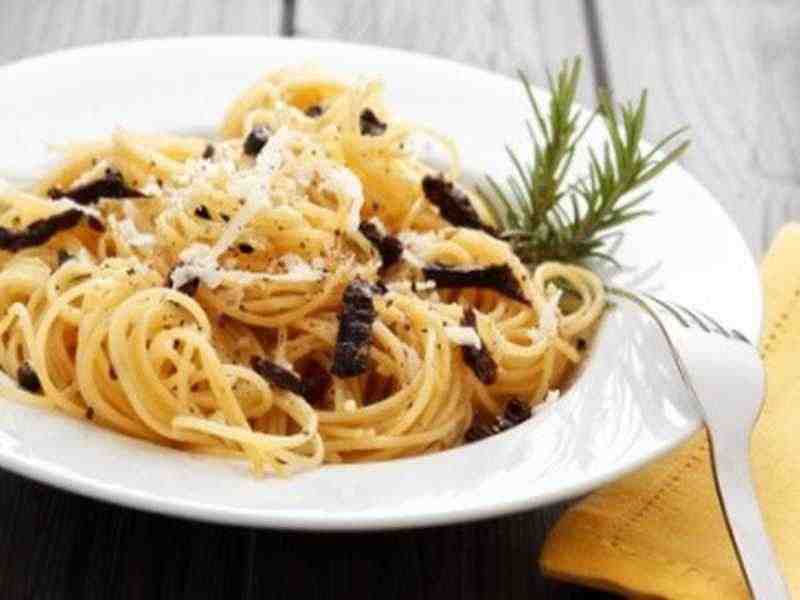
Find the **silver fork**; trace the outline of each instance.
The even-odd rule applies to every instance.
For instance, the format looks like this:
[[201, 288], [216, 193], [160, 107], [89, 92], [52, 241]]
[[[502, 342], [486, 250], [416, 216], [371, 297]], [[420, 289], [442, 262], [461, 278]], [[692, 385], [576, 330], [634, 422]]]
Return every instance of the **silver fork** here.
[[781, 600], [791, 598], [765, 528], [752, 481], [750, 461], [750, 437], [763, 404], [765, 388], [764, 370], [756, 348], [738, 331], [724, 327], [716, 320], [704, 313], [662, 300], [648, 294], [634, 293], [619, 288], [608, 288], [609, 293], [635, 303], [651, 315], [665, 337], [682, 378], [701, 409], [711, 444], [712, 468], [726, 523], [731, 536], [739, 563], [752, 596], [758, 600]]

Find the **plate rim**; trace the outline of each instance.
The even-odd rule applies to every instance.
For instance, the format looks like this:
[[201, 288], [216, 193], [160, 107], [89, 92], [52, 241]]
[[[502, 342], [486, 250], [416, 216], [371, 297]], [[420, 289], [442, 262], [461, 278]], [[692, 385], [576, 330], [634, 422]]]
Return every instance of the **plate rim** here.
[[[663, 456], [689, 439], [701, 426], [699, 420], [693, 428], [689, 428], [649, 455], [642, 454], [621, 467], [610, 469], [598, 476], [588, 477], [582, 482], [533, 497], [515, 498], [505, 501], [494, 501], [478, 507], [452, 507], [420, 516], [417, 511], [401, 516], [368, 516], [359, 521], [348, 521], [344, 515], [311, 517], [306, 514], [292, 515], [273, 513], [247, 508], [188, 502], [154, 495], [127, 486], [114, 486], [68, 471], [60, 471], [55, 464], [34, 460], [26, 460], [20, 454], [0, 448], [0, 467], [27, 478], [73, 493], [127, 507], [184, 519], [251, 527], [292, 530], [356, 531], [402, 529], [470, 522], [519, 512], [577, 496], [607, 484]], [[393, 55], [410, 60], [421, 60], [452, 66], [484, 78], [488, 76], [506, 82], [513, 82], [511, 77], [447, 58], [403, 49], [317, 38], [222, 34], [218, 35], [147, 37], [80, 45], [39, 54], [0, 65], [0, 73], [29, 68], [57, 59], [68, 59], [125, 47], [161, 46], [161, 50], [174, 46], [207, 42], [215, 44], [253, 42], [286, 45], [309, 45], [321, 48], [333, 46], [350, 51], [371, 51], [385, 56]], [[691, 179], [702, 191], [736, 238], [748, 258], [745, 276], [756, 282], [760, 282], [754, 258], [741, 232], [724, 207], [705, 185], [681, 165], [675, 165], [682, 175]], [[759, 284], [754, 291], [756, 314], [752, 315], [750, 336], [760, 335], [763, 319], [763, 292]], [[427, 457], [399, 459], [409, 464]], [[358, 466], [349, 465], [335, 468], [352, 469]], [[534, 86], [539, 91], [547, 93], [545, 89]]]

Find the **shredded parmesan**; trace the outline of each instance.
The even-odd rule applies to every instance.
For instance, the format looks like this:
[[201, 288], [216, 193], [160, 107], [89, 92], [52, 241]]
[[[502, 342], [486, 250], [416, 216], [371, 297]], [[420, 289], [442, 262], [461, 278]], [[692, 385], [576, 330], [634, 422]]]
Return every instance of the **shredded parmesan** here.
[[102, 219], [100, 212], [93, 207], [82, 205], [67, 197], [63, 197], [51, 202], [52, 205], [61, 210], [77, 210], [88, 216], [94, 217], [98, 219]]
[[220, 236], [212, 249], [212, 254], [217, 257], [224, 253], [234, 242], [251, 220], [264, 208], [272, 205], [269, 192], [272, 179], [275, 173], [281, 166], [287, 146], [294, 138], [294, 134], [288, 129], [284, 127], [273, 135], [258, 155], [253, 168], [240, 171], [234, 175], [228, 185], [228, 191], [246, 202], [232, 219]]
[[286, 269], [286, 273], [282, 274], [258, 274], [258, 277], [271, 281], [297, 282], [319, 281], [323, 275], [321, 271], [310, 264], [300, 257], [294, 254], [286, 254], [280, 260]]
[[560, 312], [558, 307], [563, 291], [553, 286], [548, 286], [547, 292], [548, 300], [543, 306], [539, 316], [539, 329], [542, 334], [548, 337], [555, 337], [558, 333], [558, 325], [560, 316]]
[[427, 264], [425, 259], [431, 247], [440, 240], [434, 233], [430, 232], [418, 233], [420, 232], [403, 232], [398, 236], [403, 246], [403, 256], [404, 260], [413, 266], [419, 268], [423, 268]]
[[351, 231], [356, 231], [360, 223], [360, 214], [364, 201], [363, 188], [359, 179], [348, 169], [338, 165], [326, 166], [318, 172], [321, 179], [321, 189], [329, 191], [338, 197], [342, 197], [351, 200], [348, 210], [346, 227]]
[[218, 287], [224, 280], [223, 272], [217, 264], [216, 256], [211, 252], [211, 248], [204, 244], [193, 244], [182, 252], [179, 256], [180, 263], [174, 268], [171, 274], [172, 287], [178, 289], [193, 279], [196, 278], [211, 289]]
[[391, 282], [386, 285], [388, 289], [393, 292], [399, 292], [416, 291], [418, 292], [431, 290], [436, 288], [436, 282], [432, 280], [425, 280], [414, 282], [405, 281]]
[[482, 342], [480, 337], [477, 333], [474, 328], [462, 326], [449, 325], [444, 328], [447, 336], [452, 342], [460, 346], [470, 346], [478, 350], [482, 349]]
[[157, 179], [151, 175], [145, 182], [141, 187], [139, 191], [144, 194], [148, 196], [159, 196], [162, 194], [162, 190], [158, 183]]
[[296, 283], [319, 281], [323, 278], [323, 271], [294, 254], [286, 254], [279, 261], [287, 271], [283, 273], [271, 273], [253, 272], [238, 270], [227, 270], [220, 267], [211, 248], [202, 244], [194, 244], [182, 252], [179, 256], [180, 263], [171, 273], [173, 288], [179, 288], [190, 280], [197, 278], [208, 287], [212, 289], [217, 287], [226, 281], [246, 285], [259, 281], [287, 282]]
[[127, 218], [117, 224], [117, 227], [120, 234], [131, 247], [150, 247], [154, 245], [156, 240], [154, 234], [140, 232], [137, 228], [134, 222], [131, 219]]

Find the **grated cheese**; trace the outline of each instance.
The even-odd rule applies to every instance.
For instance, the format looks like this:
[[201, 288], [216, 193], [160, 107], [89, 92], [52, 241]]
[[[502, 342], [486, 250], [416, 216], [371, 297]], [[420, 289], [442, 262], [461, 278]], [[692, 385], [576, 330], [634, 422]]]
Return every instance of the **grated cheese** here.
[[473, 327], [449, 325], [444, 328], [446, 334], [452, 342], [460, 346], [469, 346], [479, 350], [482, 348], [482, 342], [480, 337]]
[[173, 289], [178, 289], [196, 277], [208, 287], [212, 289], [217, 287], [223, 282], [224, 278], [222, 271], [217, 264], [216, 256], [211, 252], [211, 248], [204, 244], [193, 244], [180, 253], [179, 258], [180, 262], [173, 270], [171, 276]]
[[275, 173], [280, 167], [282, 163], [285, 149], [296, 136], [290, 130], [284, 127], [271, 137], [257, 157], [253, 168], [237, 172], [231, 179], [228, 185], [228, 191], [232, 194], [245, 200], [244, 206], [236, 213], [220, 236], [212, 249], [212, 253], [217, 257], [224, 253], [234, 242], [244, 229], [261, 209], [272, 206], [269, 192], [272, 179]]
[[393, 292], [399, 292], [416, 291], [418, 292], [431, 290], [436, 288], [436, 282], [432, 280], [426, 280], [422, 281], [414, 282], [405, 281], [391, 282], [386, 285], [388, 289]]
[[148, 196], [159, 196], [162, 194], [162, 190], [158, 183], [157, 179], [154, 176], [150, 175], [145, 182], [141, 187], [139, 191], [144, 194]]
[[295, 282], [300, 282], [317, 281], [322, 279], [323, 273], [300, 257], [294, 254], [286, 254], [279, 260], [286, 267], [286, 273], [280, 274], [267, 274], [269, 273], [257, 274], [259, 277], [270, 281]]
[[548, 298], [547, 302], [543, 305], [539, 317], [539, 328], [541, 333], [548, 337], [552, 337], [558, 335], [558, 328], [560, 312], [558, 307], [563, 291], [553, 286], [548, 286], [547, 292]]
[[61, 210], [77, 210], [84, 214], [98, 219], [102, 219], [101, 213], [93, 207], [82, 205], [67, 197], [63, 197], [56, 200], [51, 201], [52, 205]]
[[346, 228], [351, 231], [356, 231], [360, 223], [360, 213], [364, 203], [363, 187], [360, 181], [353, 172], [346, 168], [338, 165], [326, 165], [319, 172], [321, 180], [321, 189], [326, 190], [340, 197], [348, 198], [351, 202], [348, 210]]
[[154, 234], [140, 232], [137, 228], [135, 224], [129, 217], [116, 224], [119, 232], [119, 233], [128, 244], [133, 247], [150, 247], [154, 245], [156, 240]]
[[440, 239], [434, 233], [430, 232], [418, 233], [420, 232], [401, 232], [398, 237], [403, 245], [403, 256], [404, 260], [413, 266], [419, 268], [423, 268], [427, 264], [425, 258], [433, 245], [437, 243]]

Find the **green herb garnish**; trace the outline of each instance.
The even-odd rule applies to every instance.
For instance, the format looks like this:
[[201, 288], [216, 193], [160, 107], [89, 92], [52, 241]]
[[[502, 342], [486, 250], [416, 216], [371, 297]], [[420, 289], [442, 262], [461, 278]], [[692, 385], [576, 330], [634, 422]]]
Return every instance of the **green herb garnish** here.
[[[640, 206], [648, 193], [637, 194], [631, 198], [630, 194], [655, 177], [686, 151], [689, 141], [676, 142], [686, 127], [671, 133], [644, 154], [640, 147], [646, 114], [647, 96], [643, 91], [638, 101], [615, 107], [608, 94], [601, 90], [595, 113], [581, 125], [581, 112], [574, 106], [575, 94], [580, 77], [581, 61], [578, 57], [571, 62], [565, 62], [555, 78], [547, 74], [551, 96], [548, 116], [544, 115], [527, 79], [520, 74], [535, 116], [527, 125], [533, 148], [532, 162], [525, 164], [509, 147], [507, 150], [513, 166], [513, 173], [507, 179], [505, 187], [487, 175], [489, 189], [478, 189], [505, 238], [524, 263], [534, 266], [544, 261], [580, 262], [592, 258], [616, 262], [604, 249], [612, 230], [629, 221], [650, 214]], [[600, 154], [589, 148], [589, 172], [572, 183], [567, 183], [567, 173], [578, 144], [596, 115], [601, 118], [606, 128], [608, 138]], [[665, 156], [659, 158], [655, 154], [672, 146]]]

